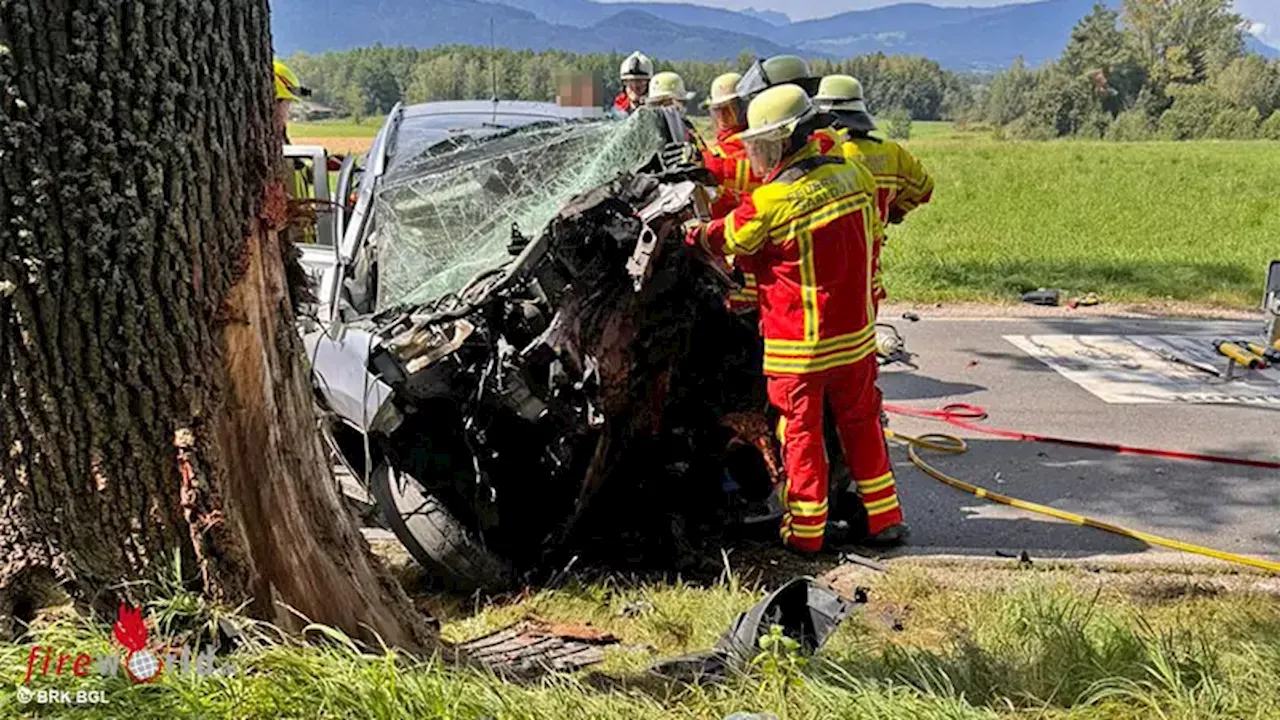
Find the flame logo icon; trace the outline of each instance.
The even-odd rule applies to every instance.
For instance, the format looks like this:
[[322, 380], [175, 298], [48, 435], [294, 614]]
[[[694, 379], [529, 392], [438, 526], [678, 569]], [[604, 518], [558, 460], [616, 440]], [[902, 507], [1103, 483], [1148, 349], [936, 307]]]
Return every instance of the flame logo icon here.
[[159, 676], [163, 666], [162, 662], [155, 653], [146, 648], [148, 633], [140, 608], [129, 608], [122, 602], [119, 607], [117, 619], [113, 625], [113, 633], [116, 640], [130, 651], [125, 659], [125, 670], [134, 683], [150, 682]]

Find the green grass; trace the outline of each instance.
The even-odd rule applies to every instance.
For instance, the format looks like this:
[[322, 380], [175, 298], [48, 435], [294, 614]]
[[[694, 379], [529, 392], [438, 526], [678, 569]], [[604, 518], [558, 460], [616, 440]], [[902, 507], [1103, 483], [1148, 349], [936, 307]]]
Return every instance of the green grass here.
[[913, 140], [909, 145], [938, 179], [934, 202], [913, 214], [901, 228], [891, 228], [884, 266], [891, 298], [903, 301], [1011, 301], [1028, 289], [1056, 287], [1072, 292], [1098, 292], [1108, 301], [1176, 301], [1252, 307], [1259, 303], [1267, 261], [1276, 258], [1280, 231], [1280, 143], [1258, 142], [1145, 143], [1065, 142], [1034, 143], [994, 142], [980, 134], [967, 139]]
[[319, 138], [373, 138], [384, 122], [384, 116], [371, 116], [365, 118], [358, 124], [351, 118], [341, 118], [311, 122], [291, 122], [288, 126], [288, 131], [291, 137]]
[[[595, 671], [514, 685], [479, 672], [448, 668], [433, 660], [418, 661], [386, 651], [364, 651], [320, 632], [308, 646], [264, 635], [226, 659], [240, 674], [232, 678], [164, 677], [154, 685], [132, 686], [120, 679], [40, 680], [37, 687], [107, 690], [111, 705], [103, 707], [26, 706], [19, 711], [38, 717], [127, 718], [400, 718], [722, 718], [736, 711], [773, 712], [784, 720], [830, 718], [1154, 720], [1202, 720], [1280, 717], [1280, 602], [1272, 595], [1222, 591], [1213, 583], [1042, 570], [1018, 571], [899, 567], [887, 576], [858, 577], [855, 582], [871, 587], [872, 605], [842, 627], [818, 659], [760, 665], [721, 688], [666, 683], [641, 673], [655, 659], [709, 647], [737, 612], [753, 604], [760, 593], [733, 580], [706, 589], [679, 584], [573, 585], [475, 614], [470, 601], [436, 598], [432, 602], [451, 641], [476, 637], [527, 615], [591, 624], [619, 635], [624, 643]], [[106, 628], [67, 615], [38, 624], [29, 639], [73, 651], [99, 652], [107, 648]], [[15, 680], [23, 676], [29, 644], [0, 646], [0, 708], [14, 708]]]

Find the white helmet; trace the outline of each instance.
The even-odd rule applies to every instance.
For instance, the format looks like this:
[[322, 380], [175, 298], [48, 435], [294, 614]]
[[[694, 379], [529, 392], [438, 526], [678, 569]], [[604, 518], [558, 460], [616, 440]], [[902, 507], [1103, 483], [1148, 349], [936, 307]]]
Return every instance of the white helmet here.
[[654, 73], [654, 65], [651, 59], [642, 53], [637, 51], [628, 56], [622, 63], [620, 69], [620, 80], [624, 80], [642, 79], [646, 80], [651, 78]]

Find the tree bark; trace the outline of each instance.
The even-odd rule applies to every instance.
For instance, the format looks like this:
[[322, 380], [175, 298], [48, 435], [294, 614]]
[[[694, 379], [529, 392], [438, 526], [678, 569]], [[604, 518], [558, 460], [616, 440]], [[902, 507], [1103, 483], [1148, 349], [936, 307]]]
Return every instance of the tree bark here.
[[427, 647], [432, 633], [384, 568], [373, 557], [344, 508], [315, 430], [310, 385], [290, 305], [280, 232], [288, 218], [284, 192], [271, 170], [280, 158], [280, 138], [272, 129], [271, 51], [267, 0], [0, 0], [0, 616], [25, 609], [45, 580], [61, 581], [73, 595], [105, 611], [137, 591], [121, 582], [156, 578], [178, 558], [204, 593], [225, 604], [250, 601], [255, 615], [297, 629], [295, 611], [358, 636], [408, 648]]

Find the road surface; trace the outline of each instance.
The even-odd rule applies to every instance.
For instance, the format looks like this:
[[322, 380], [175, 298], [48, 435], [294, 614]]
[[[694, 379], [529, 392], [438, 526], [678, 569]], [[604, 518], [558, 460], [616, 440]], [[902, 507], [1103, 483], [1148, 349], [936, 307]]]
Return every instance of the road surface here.
[[[1109, 404], [1007, 340], [1006, 336], [1170, 336], [1240, 337], [1258, 334], [1260, 322], [1036, 318], [1015, 319], [927, 317], [914, 324], [885, 315], [905, 333], [919, 370], [885, 370], [880, 381], [888, 402], [929, 410], [960, 401], [986, 407], [991, 426], [1038, 434], [1275, 461], [1280, 459], [1280, 404], [1256, 407], [1176, 404]], [[1280, 471], [1157, 459], [997, 439], [914, 418], [893, 417], [892, 428], [907, 434], [948, 431], [970, 441], [968, 455], [929, 457], [942, 471], [995, 491], [1140, 530], [1242, 554], [1280, 558]], [[1127, 556], [1148, 551], [1144, 543], [989, 503], [943, 485], [912, 467], [902, 450], [893, 450], [902, 499], [913, 531], [912, 554], [1016, 555], [1025, 550], [1034, 557]]]

